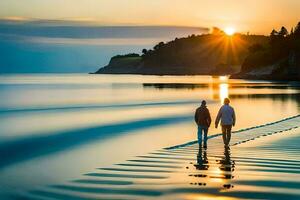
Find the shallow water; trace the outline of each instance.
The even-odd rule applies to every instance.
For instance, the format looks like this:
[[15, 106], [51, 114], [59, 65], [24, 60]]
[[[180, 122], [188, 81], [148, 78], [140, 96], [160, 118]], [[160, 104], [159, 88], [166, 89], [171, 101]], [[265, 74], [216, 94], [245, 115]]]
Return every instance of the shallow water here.
[[[198, 151], [197, 145], [193, 143], [176, 149], [162, 150], [165, 148], [194, 141], [196, 137], [196, 128], [193, 121], [194, 110], [202, 99], [206, 99], [213, 119], [223, 98], [229, 96], [237, 114], [237, 123], [235, 131], [280, 120], [299, 114], [300, 85], [296, 83], [287, 83], [258, 81], [228, 80], [224, 77], [192, 76], [180, 76], [176, 77], [160, 76], [102, 75], [66, 74], [36, 75], [0, 75], [0, 130], [1, 148], [0, 175], [1, 193], [3, 197], [13, 194], [33, 198], [75, 199], [96, 198], [163, 198], [195, 199], [205, 194], [207, 198], [222, 197], [222, 181], [217, 178], [208, 179], [205, 186], [199, 188], [199, 177], [187, 176], [192, 173], [193, 164], [184, 172], [191, 156], [194, 163]], [[223, 183], [232, 190], [223, 195], [232, 198], [264, 198], [264, 191], [270, 191], [277, 187], [276, 194], [270, 193], [270, 198], [275, 198], [278, 192], [282, 198], [287, 194], [299, 196], [296, 190], [299, 186], [297, 179], [299, 173], [297, 170], [299, 157], [296, 143], [299, 129], [286, 130], [287, 124], [293, 128], [300, 121], [296, 117], [293, 121], [282, 122], [252, 129], [242, 136], [233, 138], [230, 152], [231, 158], [235, 158], [235, 177], [243, 177], [238, 179], [232, 179], [234, 183]], [[220, 145], [221, 137], [210, 138], [209, 148], [206, 150], [209, 163], [224, 155], [224, 148]], [[184, 159], [156, 159], [157, 152], [170, 154], [180, 152]], [[217, 134], [219, 130], [210, 128], [210, 136]], [[277, 129], [285, 130], [275, 135], [268, 134]], [[184, 171], [183, 173], [173, 173], [174, 169]], [[280, 179], [282, 173], [286, 175], [286, 180]], [[245, 196], [249, 192], [258, 196]], [[219, 167], [215, 167], [220, 176]], [[280, 149], [281, 144], [287, 148]], [[111, 193], [119, 194], [111, 197]], [[149, 157], [149, 152], [155, 153]], [[120, 164], [118, 168], [113, 164]], [[218, 165], [217, 161], [212, 167]]]

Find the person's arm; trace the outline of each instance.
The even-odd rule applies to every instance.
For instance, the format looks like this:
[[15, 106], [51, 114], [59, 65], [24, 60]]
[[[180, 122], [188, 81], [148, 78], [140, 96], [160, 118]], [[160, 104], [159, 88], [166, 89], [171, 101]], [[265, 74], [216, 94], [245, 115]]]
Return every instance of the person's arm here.
[[211, 116], [209, 110], [207, 108], [207, 117], [208, 127], [210, 127], [211, 123]]
[[221, 112], [222, 108], [223, 107], [221, 107], [218, 112], [218, 114], [215, 121], [215, 128], [217, 128], [221, 117], [222, 115], [222, 110]]
[[233, 110], [233, 115], [232, 113], [233, 122], [233, 126], [235, 126], [236, 121], [236, 117], [234, 109]]
[[194, 119], [196, 123], [197, 125], [198, 123], [198, 116], [199, 118], [198, 113], [198, 109], [196, 109]]

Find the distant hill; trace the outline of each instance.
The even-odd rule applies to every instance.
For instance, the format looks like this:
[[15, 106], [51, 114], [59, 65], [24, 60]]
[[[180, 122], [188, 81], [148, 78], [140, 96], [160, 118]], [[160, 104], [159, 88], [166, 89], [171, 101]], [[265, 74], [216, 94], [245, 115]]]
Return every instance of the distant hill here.
[[290, 31], [292, 32], [288, 32], [286, 28], [282, 27], [279, 31], [273, 30], [270, 35], [268, 45], [264, 46], [257, 44], [250, 46], [248, 55], [242, 65], [240, 72], [231, 76], [231, 78], [257, 79], [272, 80], [287, 80], [300, 81], [300, 21], [297, 26]]
[[238, 72], [243, 62], [247, 56], [249, 47], [255, 44], [259, 44], [263, 46], [267, 45], [270, 37], [259, 35], [250, 35], [236, 34], [232, 36], [228, 36], [221, 31], [213, 34], [193, 35], [183, 38], [176, 38], [176, 39], [166, 43], [162, 42], [159, 43], [150, 50], [144, 49], [142, 55], [132, 54], [112, 57], [108, 65], [100, 69], [95, 73], [124, 74], [142, 74], [165, 75], [183, 75], [206, 74], [211, 74], [215, 75], [222, 74], [232, 74]]

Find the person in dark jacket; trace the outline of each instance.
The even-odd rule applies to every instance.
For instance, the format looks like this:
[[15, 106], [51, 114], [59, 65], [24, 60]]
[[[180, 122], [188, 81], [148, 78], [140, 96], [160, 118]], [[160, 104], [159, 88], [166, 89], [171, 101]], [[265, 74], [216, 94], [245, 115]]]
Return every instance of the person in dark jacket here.
[[195, 116], [195, 121], [198, 126], [198, 142], [200, 147], [202, 144], [202, 136], [203, 134], [204, 145], [203, 145], [205, 149], [207, 146], [207, 140], [208, 128], [210, 127], [211, 121], [211, 117], [208, 109], [206, 106], [206, 102], [207, 101], [203, 100], [200, 107], [196, 109]]

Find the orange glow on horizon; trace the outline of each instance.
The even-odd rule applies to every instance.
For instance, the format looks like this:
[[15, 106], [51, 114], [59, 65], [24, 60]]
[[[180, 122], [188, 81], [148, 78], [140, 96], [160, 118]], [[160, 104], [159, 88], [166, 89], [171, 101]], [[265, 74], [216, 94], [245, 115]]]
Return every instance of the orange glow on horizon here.
[[231, 36], [235, 34], [236, 32], [235, 28], [231, 27], [226, 27], [224, 31], [226, 34], [226, 35]]

